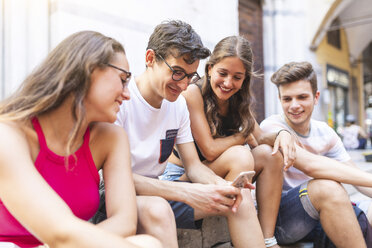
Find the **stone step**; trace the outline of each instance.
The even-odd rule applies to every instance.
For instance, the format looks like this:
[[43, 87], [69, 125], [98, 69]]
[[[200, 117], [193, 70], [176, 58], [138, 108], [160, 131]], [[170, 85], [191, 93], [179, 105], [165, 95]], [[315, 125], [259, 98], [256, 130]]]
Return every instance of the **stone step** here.
[[[226, 217], [217, 216], [212, 217], [208, 217], [204, 219], [201, 229], [196, 230], [186, 229], [178, 229], [177, 231], [178, 243], [180, 248], [233, 248], [230, 242], [231, 241], [228, 228], [227, 221]], [[313, 243], [297, 243], [289, 246], [280, 246], [283, 248], [313, 248]]]

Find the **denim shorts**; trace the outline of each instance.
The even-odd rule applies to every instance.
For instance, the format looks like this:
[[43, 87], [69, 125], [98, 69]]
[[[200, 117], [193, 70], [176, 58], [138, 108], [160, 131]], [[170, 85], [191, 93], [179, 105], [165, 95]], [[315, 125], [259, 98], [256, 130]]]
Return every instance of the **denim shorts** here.
[[175, 164], [168, 162], [165, 170], [163, 174], [160, 176], [159, 177], [160, 180], [174, 181], [179, 180], [179, 179], [185, 172], [184, 168]]
[[[175, 216], [177, 228], [193, 229], [197, 229], [201, 227], [202, 220], [194, 221], [194, 209], [190, 206], [185, 203], [181, 202], [172, 201], [168, 201], [171, 206]], [[175, 164], [168, 162], [165, 170], [163, 174], [158, 178], [161, 180], [173, 181], [178, 182], [180, 177], [185, 173], [184, 168]]]
[[[306, 182], [288, 191], [282, 193], [281, 201], [275, 231], [275, 236], [279, 244], [283, 245], [290, 244], [300, 241], [314, 241], [323, 230], [319, 221], [320, 217], [318, 212], [312, 204], [307, 193], [307, 186], [308, 182]], [[357, 203], [354, 209], [358, 208], [367, 213], [368, 208], [371, 203], [371, 200], [365, 200]]]
[[171, 206], [172, 209], [175, 216], [176, 224], [177, 228], [190, 229], [197, 229], [201, 228], [202, 223], [203, 219], [197, 220], [194, 219], [194, 209], [190, 206], [187, 204], [183, 202], [172, 201], [168, 201]]
[[296, 242], [307, 236], [316, 226], [319, 222], [319, 214], [314, 207], [311, 202], [307, 194], [307, 181], [305, 183], [294, 188], [286, 192], [283, 192], [282, 194], [275, 232], [275, 236], [279, 244], [285, 245], [286, 244], [291, 244]]

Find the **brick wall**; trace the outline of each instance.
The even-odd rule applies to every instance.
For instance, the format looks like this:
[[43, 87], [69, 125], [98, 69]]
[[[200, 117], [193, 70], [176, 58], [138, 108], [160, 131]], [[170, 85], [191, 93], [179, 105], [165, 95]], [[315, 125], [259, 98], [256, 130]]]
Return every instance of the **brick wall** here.
[[239, 31], [240, 35], [248, 39], [251, 43], [253, 51], [254, 59], [254, 71], [261, 75], [260, 78], [254, 78], [252, 82], [251, 89], [255, 99], [254, 106], [254, 110], [256, 117], [257, 122], [260, 123], [265, 117], [264, 87], [264, 80], [263, 75], [264, 71], [263, 50], [263, 35], [262, 37], [263, 30], [262, 11], [261, 0], [239, 0]]

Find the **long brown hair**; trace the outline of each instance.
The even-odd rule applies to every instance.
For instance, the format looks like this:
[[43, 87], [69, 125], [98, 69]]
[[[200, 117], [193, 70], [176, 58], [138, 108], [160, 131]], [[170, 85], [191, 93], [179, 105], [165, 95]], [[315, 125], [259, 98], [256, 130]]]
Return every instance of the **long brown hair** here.
[[55, 48], [50, 52], [46, 58], [24, 81], [15, 93], [0, 103], [0, 121], [24, 121], [41, 114], [46, 113], [60, 106], [68, 96], [73, 96], [72, 113], [75, 122], [73, 128], [70, 133], [67, 148], [68, 155], [73, 142], [82, 123], [86, 111], [83, 102], [90, 85], [91, 74], [96, 67], [103, 67], [113, 59], [116, 53], [125, 53], [123, 46], [115, 40], [93, 31], [82, 31], [71, 35], [65, 39]]
[[215, 47], [208, 61], [205, 66], [205, 75], [203, 79], [202, 92], [204, 103], [204, 108], [213, 138], [223, 136], [219, 132], [221, 129], [222, 121], [218, 113], [218, 106], [216, 96], [211, 87], [209, 72], [208, 68], [212, 67], [226, 57], [238, 57], [242, 62], [246, 71], [244, 80], [241, 89], [228, 99], [229, 106], [228, 115], [232, 120], [233, 126], [233, 130], [229, 130], [235, 133], [241, 133], [247, 137], [254, 129], [254, 118], [251, 109], [252, 98], [250, 88], [251, 81], [253, 64], [252, 51], [249, 41], [242, 37], [238, 36], [230, 36], [221, 40]]

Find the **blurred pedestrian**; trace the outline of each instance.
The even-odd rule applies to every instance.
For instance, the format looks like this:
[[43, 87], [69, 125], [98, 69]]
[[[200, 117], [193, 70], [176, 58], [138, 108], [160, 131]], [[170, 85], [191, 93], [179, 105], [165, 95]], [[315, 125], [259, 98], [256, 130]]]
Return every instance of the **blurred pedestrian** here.
[[359, 125], [355, 124], [355, 116], [350, 114], [346, 116], [346, 125], [342, 131], [341, 134], [343, 137], [343, 143], [346, 149], [350, 150], [351, 149], [365, 149], [368, 136], [366, 133]]

